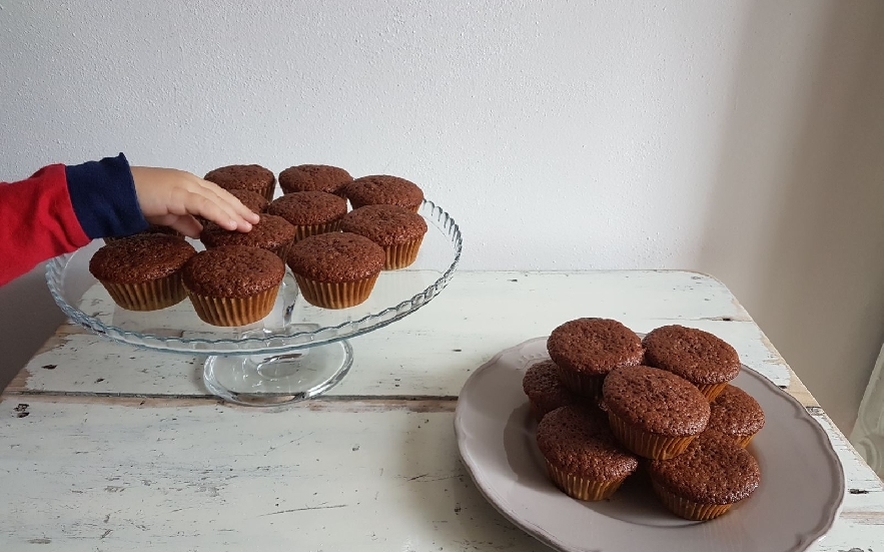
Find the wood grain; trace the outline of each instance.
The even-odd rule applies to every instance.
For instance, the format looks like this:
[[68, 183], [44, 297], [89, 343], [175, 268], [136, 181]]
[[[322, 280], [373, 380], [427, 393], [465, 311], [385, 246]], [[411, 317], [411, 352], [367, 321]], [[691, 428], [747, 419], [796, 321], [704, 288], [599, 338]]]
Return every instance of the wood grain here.
[[[203, 389], [201, 357], [147, 350], [110, 342], [69, 324], [61, 327], [0, 397], [0, 474], [4, 474], [4, 500], [0, 501], [0, 550], [126, 551], [131, 550], [492, 550], [539, 551], [548, 549], [509, 523], [481, 496], [460, 464], [453, 429], [453, 415], [458, 393], [469, 375], [503, 349], [548, 333], [561, 322], [584, 315], [617, 318], [639, 333], [677, 322], [712, 331], [735, 346], [744, 363], [763, 374], [800, 401], [825, 430], [844, 468], [847, 490], [842, 511], [828, 535], [809, 549], [816, 551], [876, 550], [884, 540], [884, 486], [828, 417], [725, 285], [705, 275], [678, 271], [613, 271], [578, 273], [462, 272], [430, 305], [396, 323], [352, 340], [356, 362], [344, 382], [322, 397], [289, 407], [260, 409], [224, 404]], [[97, 310], [113, 309], [113, 305], [95, 304]]]

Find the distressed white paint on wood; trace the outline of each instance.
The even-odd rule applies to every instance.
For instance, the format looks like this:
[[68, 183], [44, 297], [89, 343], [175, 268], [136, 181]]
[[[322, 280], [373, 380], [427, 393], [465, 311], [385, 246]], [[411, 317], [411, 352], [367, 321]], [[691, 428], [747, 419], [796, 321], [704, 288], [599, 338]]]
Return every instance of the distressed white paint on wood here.
[[22, 550], [30, 543], [46, 543], [37, 550], [91, 551], [152, 550], [462, 550], [546, 550], [498, 515], [478, 493], [459, 463], [452, 428], [453, 413], [365, 410], [354, 415], [345, 404], [341, 410], [312, 411], [304, 406], [276, 413], [211, 405], [146, 408], [33, 400], [29, 404], [29, 417], [13, 418], [13, 404], [7, 399], [2, 407], [0, 473], [4, 474], [4, 500], [0, 501], [0, 550]]
[[[7, 396], [0, 404], [0, 471], [3, 475], [5, 500], [0, 501], [0, 550], [22, 550], [37, 542], [46, 551], [195, 550], [547, 550], [500, 516], [479, 494], [459, 462], [453, 430], [453, 400], [426, 404], [415, 410], [388, 407], [384, 402], [328, 401], [273, 411], [222, 406], [202, 401], [147, 402], [141, 407], [138, 400], [30, 397], [27, 409], [16, 409], [19, 399]], [[844, 443], [836, 443], [849, 489], [840, 519], [814, 551], [869, 550], [884, 543], [884, 491]]]
[[[508, 308], [521, 312], [520, 304], [531, 305], [543, 300], [568, 303], [575, 311], [597, 310], [600, 316], [619, 318], [637, 317], [642, 318], [705, 319], [729, 316], [741, 319], [749, 319], [747, 313], [735, 300], [724, 284], [709, 276], [689, 271], [662, 270], [656, 271], [526, 272], [504, 271], [457, 272], [450, 284], [434, 301], [440, 302], [443, 298], [462, 293], [449, 291], [459, 286], [468, 294], [478, 286], [482, 295], [512, 303]], [[114, 319], [115, 307], [105, 295], [97, 294], [83, 307], [85, 311], [109, 322]], [[173, 308], [160, 311], [176, 318], [188, 310]], [[364, 304], [379, 310], [384, 305], [366, 303], [353, 309], [360, 313], [367, 312]], [[128, 320], [133, 313], [121, 313], [118, 318]], [[339, 323], [341, 318], [331, 311], [332, 319]], [[433, 280], [424, 278], [419, 280], [426, 284]], [[318, 308], [310, 312], [321, 312]]]
[[[386, 395], [455, 396], [470, 373], [500, 351], [531, 338], [547, 334], [559, 323], [582, 316], [615, 317], [641, 333], [668, 323], [682, 323], [711, 331], [735, 345], [745, 363], [766, 375], [779, 385], [788, 385], [791, 376], [784, 362], [726, 287], [714, 279], [694, 273], [674, 271], [617, 272], [565, 273], [470, 272], [459, 273], [443, 293], [423, 309], [389, 326], [352, 340], [356, 362], [344, 382], [332, 390], [330, 395]], [[66, 328], [51, 341], [47, 350], [35, 356], [8, 391], [31, 391], [135, 394], [206, 395], [201, 382], [202, 359], [187, 355], [146, 350], [110, 342], [93, 335]]]
[[[471, 371], [490, 359], [495, 354], [524, 340], [514, 339], [505, 328], [496, 324], [484, 324], [477, 317], [450, 330], [432, 315], [432, 304], [427, 307], [427, 317], [413, 321], [409, 319], [352, 340], [356, 362], [344, 382], [330, 391], [331, 395], [456, 395]], [[58, 346], [35, 356], [18, 379], [9, 387], [9, 392], [26, 391], [142, 394], [206, 395], [201, 381], [202, 360], [196, 357], [152, 351], [112, 343], [91, 334], [72, 334], [58, 341]], [[789, 376], [778, 356], [766, 346], [764, 337], [756, 325], [747, 322], [683, 321], [688, 324], [714, 332], [730, 342], [740, 351], [744, 363], [760, 371], [781, 385], [789, 384]], [[524, 322], [530, 329], [516, 329], [515, 334], [533, 337], [548, 334], [552, 327], [538, 327], [537, 323]], [[647, 328], [666, 322], [647, 321]]]
[[[884, 484], [874, 471], [862, 458], [848, 440], [832, 421], [820, 408], [813, 408], [809, 410], [813, 417], [825, 430], [840, 460], [845, 473], [846, 489], [847, 494], [863, 494], [867, 492], [878, 493], [880, 499], [884, 502]], [[878, 505], [879, 511], [884, 512], [884, 503]]]
[[[433, 303], [398, 323], [352, 340], [357, 359], [347, 379], [324, 398], [277, 411], [223, 406], [206, 397], [201, 382], [201, 360], [192, 356], [143, 350], [103, 340], [68, 326], [61, 329], [0, 400], [0, 473], [4, 478], [4, 501], [0, 501], [0, 549], [79, 550], [207, 549], [318, 550], [547, 550], [501, 517], [478, 493], [458, 461], [452, 426], [453, 399], [470, 373], [501, 350], [549, 332], [559, 323], [581, 316], [615, 317], [641, 333], [674, 322], [710, 330], [735, 345], [745, 363], [798, 395], [806, 405], [816, 404], [757, 326], [721, 282], [700, 274], [674, 272], [520, 273], [461, 273]], [[847, 490], [842, 513], [829, 535], [812, 549], [821, 551], [866, 550], [884, 541], [884, 492], [881, 482], [820, 409], [810, 410], [826, 430], [844, 466]], [[123, 397], [119, 394], [154, 396], [143, 400]], [[352, 400], [353, 396], [378, 397], [372, 401]], [[416, 401], [400, 400], [396, 396], [428, 398]]]

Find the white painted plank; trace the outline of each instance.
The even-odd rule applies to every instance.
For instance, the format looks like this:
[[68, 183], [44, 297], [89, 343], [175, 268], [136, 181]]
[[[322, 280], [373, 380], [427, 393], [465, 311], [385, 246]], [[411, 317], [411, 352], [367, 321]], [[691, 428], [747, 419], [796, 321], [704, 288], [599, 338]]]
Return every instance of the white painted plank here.
[[[354, 339], [355, 365], [343, 383], [330, 392], [334, 395], [456, 395], [470, 372], [501, 350], [517, 345], [525, 335], [532, 337], [548, 334], [552, 328], [531, 324], [531, 330], [507, 328], [493, 323], [484, 324], [476, 317], [448, 331], [432, 317], [432, 304], [427, 307], [426, 325], [420, 312], [396, 325]], [[67, 337], [55, 348], [36, 355], [26, 367], [28, 377], [17, 380], [9, 391], [26, 391], [190, 395], [206, 394], [201, 382], [202, 360], [196, 357], [151, 351], [111, 343], [91, 334], [74, 334]], [[790, 378], [780, 358], [766, 346], [764, 337], [756, 325], [744, 322], [699, 321], [690, 324], [716, 333], [733, 344], [740, 351], [743, 362], [770, 377], [778, 384], [787, 385]], [[653, 328], [656, 321], [647, 321], [646, 327]], [[447, 331], [445, 339], [437, 337]]]
[[808, 549], [812, 552], [872, 552], [877, 551], [884, 540], [884, 513], [882, 513], [882, 501], [884, 501], [884, 493], [878, 492], [861, 495], [849, 495], [845, 498], [843, 510], [831, 529], [823, 538]]
[[[405, 410], [388, 411], [368, 403], [334, 400], [334, 396], [455, 396], [470, 373], [501, 350], [548, 332], [561, 322], [581, 316], [615, 317], [641, 333], [675, 321], [709, 330], [735, 345], [745, 363], [782, 385], [790, 384], [789, 368], [723, 284], [702, 275], [674, 272], [520, 273], [460, 273], [440, 297], [420, 311], [388, 327], [352, 340], [357, 360], [348, 377], [323, 400], [280, 411], [244, 409], [217, 405], [211, 401], [153, 400], [140, 409], [137, 401], [109, 398], [30, 396], [15, 393], [143, 394], [160, 397], [203, 396], [200, 361], [194, 357], [136, 349], [83, 334], [59, 334], [48, 349], [34, 358], [0, 403], [6, 422], [0, 425], [0, 469], [8, 499], [0, 508], [0, 549], [18, 550], [31, 543], [43, 550], [127, 550], [154, 547], [174, 549], [283, 549], [330, 550], [545, 549], [505, 521], [478, 495], [457, 460], [449, 412]], [[848, 491], [842, 515], [815, 551], [865, 550], [884, 540], [884, 491], [879, 480], [821, 411], [816, 411], [844, 465]], [[29, 404], [26, 418], [14, 409], [20, 402]]]
[[[506, 521], [481, 497], [459, 462], [452, 426], [452, 411], [422, 412], [351, 401], [330, 401], [277, 411], [248, 409], [181, 401], [138, 406], [138, 401], [119, 401], [114, 406], [98, 400], [31, 398], [23, 418], [16, 417], [17, 398], [7, 397], [0, 404], [0, 463], [5, 499], [0, 502], [0, 550], [31, 549], [50, 551], [205, 550], [414, 550], [548, 550]], [[827, 552], [874, 549], [884, 541], [884, 494], [879, 489], [846, 496], [841, 516], [824, 540], [810, 549]], [[868, 476], [855, 465], [846, 470], [849, 489], [869, 486]], [[841, 458], [850, 452], [838, 445]]]
[[[746, 311], [739, 305], [724, 284], [713, 278], [696, 272], [671, 270], [649, 271], [620, 271], [542, 272], [490, 271], [461, 271], [456, 273], [448, 287], [433, 301], [441, 301], [443, 297], [464, 293], [468, 296], [480, 300], [495, 299], [513, 304], [508, 307], [521, 312], [520, 301], [529, 306], [538, 304], [542, 301], [565, 302], [581, 311], [590, 309], [599, 311], [599, 316], [652, 318], [693, 319], [728, 317], [747, 319]], [[128, 327], [139, 314], [118, 310], [104, 293], [93, 293], [84, 299], [83, 310], [107, 323], [118, 321]], [[158, 312], [173, 318], [182, 326], [187, 326], [185, 308], [173, 308]], [[391, 305], [380, 305], [370, 298], [368, 302], [353, 309], [359, 315]], [[432, 282], [431, 278], [411, 274], [408, 279], [418, 278], [408, 288], [420, 289]], [[329, 311], [330, 320], [340, 323], [343, 314], [351, 313], [347, 311]], [[153, 319], [155, 313], [141, 313], [142, 318]], [[381, 285], [379, 296], [394, 295], [384, 293]], [[158, 320], [156, 325], [163, 326], [163, 322]], [[309, 312], [322, 312], [311, 308]]]
[[[884, 512], [884, 484], [871, 467], [866, 463], [832, 421], [819, 409], [812, 409], [812, 416], [823, 428], [826, 432], [834, 449], [840, 460], [845, 473], [846, 493], [854, 495], [872, 493], [876, 493], [880, 502], [877, 507]], [[879, 520], [884, 524], [884, 519]]]
[[305, 551], [474, 550], [548, 550], [504, 520], [477, 492], [458, 461], [450, 412], [368, 411], [355, 414], [345, 411], [313, 411], [305, 407], [278, 412], [207, 405], [184, 408], [144, 408], [31, 400], [26, 418], [14, 418], [9, 399], [0, 404], [4, 416], [0, 428], [0, 465], [5, 499], [0, 502], [0, 550], [22, 550], [32, 543], [41, 543], [40, 551], [217, 550]]
[[[763, 373], [780, 385], [788, 385], [791, 376], [781, 357], [727, 289], [714, 279], [688, 272], [664, 271], [650, 272], [536, 273], [492, 272], [460, 273], [439, 297], [419, 311], [391, 325], [352, 340], [356, 361], [342, 384], [332, 390], [330, 395], [385, 395], [456, 396], [469, 373], [500, 351], [531, 338], [547, 334], [559, 323], [582, 316], [615, 317], [641, 333], [668, 323], [682, 323], [712, 331], [733, 344], [739, 351], [744, 363]], [[50, 349], [34, 357], [9, 391], [27, 391], [169, 395], [205, 395], [201, 380], [201, 359], [186, 355], [153, 351], [112, 343], [90, 334], [58, 335]]]

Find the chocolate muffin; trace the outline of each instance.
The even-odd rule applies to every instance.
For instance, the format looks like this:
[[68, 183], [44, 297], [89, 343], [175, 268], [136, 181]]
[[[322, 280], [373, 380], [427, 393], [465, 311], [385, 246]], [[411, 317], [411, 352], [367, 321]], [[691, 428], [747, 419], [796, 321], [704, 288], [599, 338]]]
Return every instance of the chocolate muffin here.
[[340, 196], [322, 191], [305, 191], [287, 193], [273, 201], [267, 209], [268, 213], [284, 218], [296, 228], [295, 242], [312, 235], [339, 230], [342, 218], [347, 214], [347, 200]]
[[707, 430], [691, 443], [681, 455], [669, 460], [656, 460], [649, 463], [648, 470], [654, 490], [669, 510], [683, 518], [700, 521], [712, 519], [725, 513], [735, 504], [749, 497], [759, 486], [761, 479], [760, 467], [754, 457], [728, 437], [713, 430]]
[[324, 308], [337, 309], [352, 307], [365, 301], [369, 296], [384, 265], [385, 257], [383, 249], [367, 238], [351, 233], [341, 232], [314, 235], [299, 241], [293, 245], [288, 256], [288, 265], [294, 274], [304, 298], [313, 305]]
[[346, 170], [334, 166], [314, 164], [305, 164], [290, 167], [282, 171], [279, 176], [279, 182], [284, 194], [307, 191], [321, 191], [338, 195], [344, 198], [344, 189], [348, 183], [352, 182], [353, 178]]
[[580, 403], [581, 399], [567, 388], [560, 380], [557, 367], [553, 361], [547, 360], [530, 365], [522, 379], [523, 390], [529, 400], [529, 405], [536, 420], [540, 421], [546, 414], [560, 407]]
[[726, 385], [738, 375], [741, 365], [738, 355], [733, 347], [713, 334], [694, 328], [685, 327], [680, 325], [671, 325], [657, 328], [648, 333], [643, 340], [645, 351], [645, 364], [672, 372], [696, 385], [711, 402], [723, 390]]
[[384, 248], [386, 257], [384, 270], [393, 270], [407, 267], [416, 260], [423, 239], [428, 229], [426, 222], [422, 216], [403, 207], [392, 205], [367, 205], [348, 212], [341, 222], [341, 230], [365, 236]]
[[136, 311], [150, 311], [169, 307], [182, 301], [186, 295], [182, 285], [180, 271], [183, 266], [196, 252], [192, 245], [179, 237], [161, 234], [141, 234], [115, 240], [98, 249], [89, 261], [89, 271], [105, 288], [115, 303], [124, 309]]
[[602, 408], [607, 411], [610, 425], [614, 434], [625, 447], [638, 455], [652, 459], [667, 459], [677, 456], [706, 428], [710, 414], [709, 402], [695, 386], [670, 372], [641, 365], [614, 369], [605, 379], [602, 390]]
[[240, 245], [263, 248], [275, 252], [284, 262], [296, 235], [296, 229], [287, 221], [281, 217], [265, 213], [260, 216], [260, 221], [248, 232], [240, 232], [236, 230], [228, 230], [212, 222], [208, 223], [203, 229], [200, 235], [200, 239], [207, 248], [217, 247], [227, 245]]
[[219, 326], [242, 326], [261, 320], [271, 312], [285, 272], [285, 266], [278, 256], [264, 249], [239, 245], [227, 245], [201, 251], [191, 258], [182, 269], [183, 284], [199, 318], [209, 324]]
[[264, 197], [269, 201], [273, 199], [276, 181], [274, 174], [268, 169], [256, 164], [247, 165], [230, 165], [217, 168], [210, 171], [203, 178], [210, 181], [227, 190], [238, 189], [245, 189], [255, 192]]
[[414, 183], [403, 178], [389, 175], [371, 175], [361, 177], [354, 180], [345, 187], [344, 192], [354, 209], [367, 205], [381, 204], [396, 205], [417, 212], [421, 205], [424, 198], [422, 190]]
[[547, 341], [547, 349], [552, 360], [559, 366], [561, 380], [574, 392], [590, 398], [596, 398], [606, 374], [618, 367], [637, 365], [641, 363], [643, 352], [640, 338], [631, 330], [616, 320], [597, 318], [580, 318], [562, 323], [552, 331]]
[[707, 428], [717, 431], [735, 440], [740, 446], [745, 448], [757, 432], [761, 430], [765, 422], [765, 418], [763, 410], [757, 401], [750, 395], [738, 387], [728, 384], [725, 388], [711, 403], [711, 413]]
[[547, 414], [538, 425], [536, 433], [537, 444], [545, 460], [550, 478], [558, 487], [571, 497], [586, 501], [595, 501], [609, 498], [627, 477], [635, 471], [638, 465], [637, 459], [617, 443], [608, 427], [603, 414], [596, 409], [584, 406], [563, 406]]
[[255, 191], [244, 189], [231, 189], [227, 190], [238, 199], [239, 199], [242, 204], [252, 211], [259, 214], [265, 211], [270, 202], [265, 196]]

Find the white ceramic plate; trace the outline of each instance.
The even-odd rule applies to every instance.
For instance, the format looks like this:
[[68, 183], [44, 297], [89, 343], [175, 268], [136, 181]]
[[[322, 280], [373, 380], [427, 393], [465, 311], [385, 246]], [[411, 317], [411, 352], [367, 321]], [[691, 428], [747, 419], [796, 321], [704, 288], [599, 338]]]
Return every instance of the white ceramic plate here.
[[640, 476], [630, 477], [610, 500], [593, 503], [574, 500], [557, 489], [548, 479], [534, 436], [535, 427], [521, 383], [526, 368], [535, 362], [548, 358], [543, 336], [502, 352], [470, 376], [459, 396], [454, 423], [461, 457], [481, 493], [510, 521], [542, 542], [567, 552], [694, 551], [795, 552], [804, 550], [828, 531], [840, 507], [844, 493], [843, 469], [823, 429], [797, 401], [755, 371], [745, 366], [733, 383], [755, 397], [766, 413], [766, 425], [748, 447], [762, 470], [762, 482], [756, 493], [722, 517], [704, 523], [686, 521], [666, 511]]

